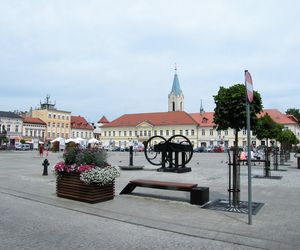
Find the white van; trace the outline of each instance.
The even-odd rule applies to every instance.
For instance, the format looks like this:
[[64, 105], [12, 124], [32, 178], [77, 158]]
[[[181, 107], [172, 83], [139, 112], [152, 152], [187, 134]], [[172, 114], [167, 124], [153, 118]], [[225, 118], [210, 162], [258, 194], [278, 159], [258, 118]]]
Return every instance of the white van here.
[[30, 145], [28, 144], [21, 144], [21, 150], [30, 150]]

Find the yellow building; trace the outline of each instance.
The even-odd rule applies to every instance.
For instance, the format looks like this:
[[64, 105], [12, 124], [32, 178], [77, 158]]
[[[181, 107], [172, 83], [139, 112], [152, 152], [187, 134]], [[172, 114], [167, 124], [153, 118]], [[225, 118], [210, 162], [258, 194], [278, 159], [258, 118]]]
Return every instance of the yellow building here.
[[46, 135], [46, 140], [52, 140], [58, 137], [66, 138], [67, 140], [70, 136], [71, 132], [71, 112], [67, 111], [58, 110], [55, 108], [55, 104], [50, 103], [49, 99], [51, 97], [47, 96], [44, 103], [40, 103], [40, 108], [38, 109], [32, 110], [32, 117], [35, 118], [39, 118], [47, 124]]

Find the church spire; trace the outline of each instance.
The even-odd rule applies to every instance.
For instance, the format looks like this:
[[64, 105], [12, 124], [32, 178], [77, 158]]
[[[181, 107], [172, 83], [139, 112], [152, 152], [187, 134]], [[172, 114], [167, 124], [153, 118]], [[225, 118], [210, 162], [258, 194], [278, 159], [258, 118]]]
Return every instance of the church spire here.
[[179, 83], [177, 72], [177, 65], [175, 62], [175, 72], [172, 87], [170, 94], [168, 96], [168, 110], [171, 111], [183, 111], [184, 109], [184, 96]]
[[172, 93], [176, 95], [176, 96], [180, 96], [182, 94], [182, 90], [181, 90], [177, 74], [177, 65], [175, 62], [175, 72], [174, 76], [173, 83], [171, 91], [170, 95], [171, 93], [172, 95]]
[[200, 115], [203, 115], [205, 112], [202, 104], [202, 100], [201, 98], [200, 111]]

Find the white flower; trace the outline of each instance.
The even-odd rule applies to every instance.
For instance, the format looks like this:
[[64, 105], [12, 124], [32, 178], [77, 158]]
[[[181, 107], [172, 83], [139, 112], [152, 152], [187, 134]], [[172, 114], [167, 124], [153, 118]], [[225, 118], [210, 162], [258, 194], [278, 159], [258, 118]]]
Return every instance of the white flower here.
[[120, 176], [120, 169], [117, 167], [113, 166], [111, 167], [107, 167], [103, 168], [97, 167], [93, 168], [90, 170], [85, 171], [80, 174], [80, 180], [87, 184], [91, 184], [94, 183], [101, 186], [113, 183], [115, 179], [116, 178]]

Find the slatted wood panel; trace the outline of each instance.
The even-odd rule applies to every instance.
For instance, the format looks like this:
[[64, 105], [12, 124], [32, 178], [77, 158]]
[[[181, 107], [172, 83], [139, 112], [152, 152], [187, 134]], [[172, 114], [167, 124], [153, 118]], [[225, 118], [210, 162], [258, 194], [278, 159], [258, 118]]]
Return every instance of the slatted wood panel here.
[[80, 180], [79, 174], [73, 173], [71, 174], [62, 174], [61, 178], [57, 178], [56, 186], [57, 196], [60, 197], [76, 200], [91, 203], [95, 203], [110, 200], [114, 198], [115, 187], [114, 183], [110, 185], [104, 186], [99, 186], [95, 184], [87, 185]]
[[197, 184], [185, 183], [172, 182], [162, 181], [151, 180], [139, 179], [135, 179], [137, 180], [132, 180], [129, 182], [136, 186], [153, 188], [164, 189], [174, 190], [187, 191], [191, 191], [193, 187], [194, 188], [197, 187]]

